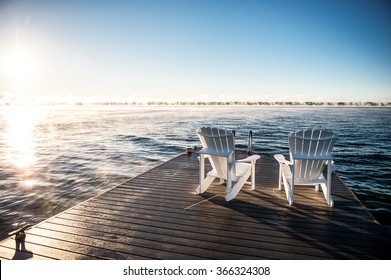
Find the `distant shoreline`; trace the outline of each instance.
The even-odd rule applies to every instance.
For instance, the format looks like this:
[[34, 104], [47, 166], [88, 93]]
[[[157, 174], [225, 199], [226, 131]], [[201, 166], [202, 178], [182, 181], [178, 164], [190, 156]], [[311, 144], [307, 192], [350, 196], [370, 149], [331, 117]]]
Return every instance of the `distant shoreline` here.
[[8, 102], [0, 103], [0, 106], [25, 105], [54, 105], [89, 106], [105, 106], [109, 105], [122, 106], [251, 106], [274, 107], [367, 107], [391, 107], [391, 102], [314, 102], [310, 101], [306, 102], [268, 102], [258, 101], [260, 102], [252, 101], [231, 101], [227, 102], [217, 101], [210, 102], [196, 101], [180, 101], [168, 102], [160, 101], [138, 102], [134, 101], [130, 102], [122, 101], [124, 102], [74, 102], [66, 103], [68, 102], [40, 103]]

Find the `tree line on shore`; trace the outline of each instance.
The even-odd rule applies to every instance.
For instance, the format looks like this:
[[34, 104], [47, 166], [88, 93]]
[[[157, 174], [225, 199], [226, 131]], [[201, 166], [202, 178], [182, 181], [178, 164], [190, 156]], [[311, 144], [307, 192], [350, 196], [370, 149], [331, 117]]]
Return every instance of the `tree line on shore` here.
[[[258, 101], [260, 102], [252, 101], [226, 101], [228, 102], [220, 101], [213, 102], [195, 101], [183, 101], [171, 102], [159, 101], [137, 102], [123, 102], [95, 102], [91, 105], [114, 105], [147, 106], [230, 106], [234, 105], [241, 106], [340, 106], [363, 107], [391, 107], [391, 102], [314, 102], [310, 101], [306, 102], [268, 102]], [[90, 105], [82, 102], [78, 102], [74, 105]]]
[[88, 105], [105, 106], [103, 105], [136, 106], [299, 106], [308, 107], [313, 106], [322, 107], [391, 107], [391, 102], [316, 102], [312, 101], [302, 102], [289, 102], [283, 101], [284, 102], [275, 101], [277, 102], [261, 101], [213, 101], [207, 102], [209, 101], [105, 101], [93, 102], [89, 101], [83, 102], [84, 101], [64, 102], [39, 102], [35, 101], [27, 102], [26, 101], [20, 102], [14, 100], [10, 101], [11, 100], [1, 102], [0, 98], [0, 105], [77, 105], [79, 106]]

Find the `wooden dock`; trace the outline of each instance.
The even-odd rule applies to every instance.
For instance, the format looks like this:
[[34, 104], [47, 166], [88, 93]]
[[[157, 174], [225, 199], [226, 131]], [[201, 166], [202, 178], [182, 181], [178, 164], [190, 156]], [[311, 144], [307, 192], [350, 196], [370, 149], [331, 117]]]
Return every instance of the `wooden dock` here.
[[391, 239], [386, 227], [375, 223], [373, 218], [337, 176], [333, 173], [332, 192], [335, 203], [333, 209], [327, 206], [321, 193], [316, 192], [313, 188], [297, 187], [295, 191], [295, 203], [290, 207], [286, 201], [284, 191], [278, 191], [278, 164], [271, 155], [262, 155], [256, 166], [256, 191], [250, 191], [245, 186], [236, 198], [228, 203], [224, 201], [224, 186], [214, 185], [203, 195], [196, 195], [194, 191], [198, 184], [198, 162], [196, 153], [182, 154], [100, 195], [75, 206], [27, 230], [24, 244], [19, 244], [20, 250], [16, 250], [15, 236], [0, 242], [0, 259], [198, 259], [391, 259]]

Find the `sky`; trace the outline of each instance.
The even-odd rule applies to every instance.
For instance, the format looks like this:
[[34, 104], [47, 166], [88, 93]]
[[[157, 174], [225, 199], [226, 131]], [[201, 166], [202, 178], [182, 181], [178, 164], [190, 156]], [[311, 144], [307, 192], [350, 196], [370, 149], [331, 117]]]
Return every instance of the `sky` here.
[[163, 100], [168, 101], [363, 101], [391, 102], [391, 2], [386, 0], [273, 1], [259, 0], [224, 1], [182, 0], [107, 1], [43, 0], [0, 0], [0, 97], [17, 95], [63, 99], [82, 98], [111, 101]]

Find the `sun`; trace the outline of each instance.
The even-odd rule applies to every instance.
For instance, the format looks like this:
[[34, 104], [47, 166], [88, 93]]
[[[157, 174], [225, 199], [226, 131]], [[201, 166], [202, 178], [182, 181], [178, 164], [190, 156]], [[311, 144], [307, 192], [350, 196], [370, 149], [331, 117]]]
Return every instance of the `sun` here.
[[4, 74], [10, 83], [19, 84], [24, 82], [31, 78], [35, 74], [36, 70], [36, 64], [32, 56], [26, 52], [20, 49], [13, 51], [9, 52], [3, 56], [2, 63], [2, 69]]

